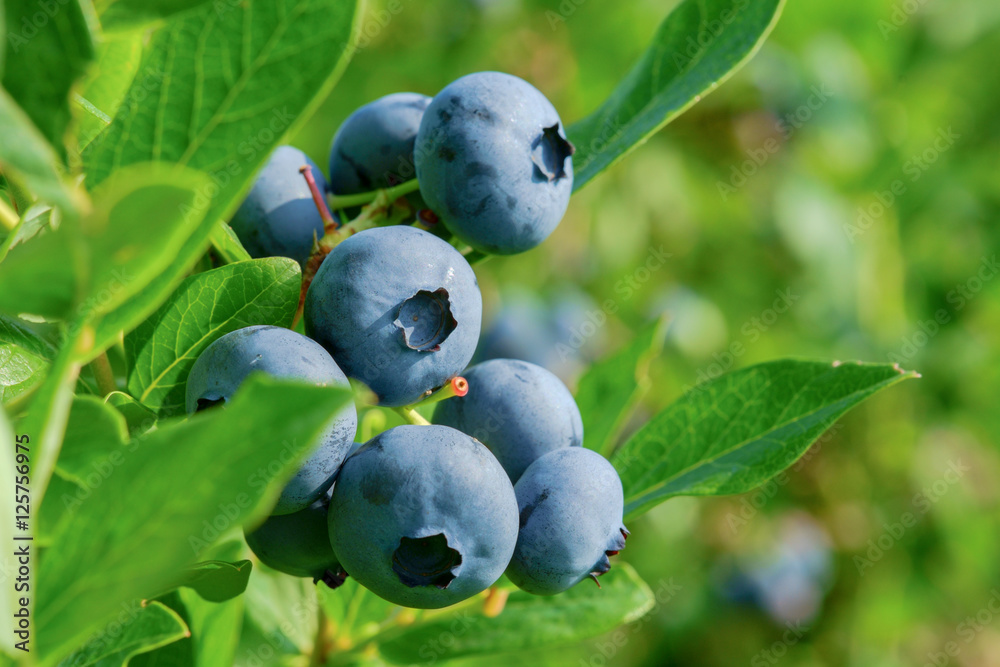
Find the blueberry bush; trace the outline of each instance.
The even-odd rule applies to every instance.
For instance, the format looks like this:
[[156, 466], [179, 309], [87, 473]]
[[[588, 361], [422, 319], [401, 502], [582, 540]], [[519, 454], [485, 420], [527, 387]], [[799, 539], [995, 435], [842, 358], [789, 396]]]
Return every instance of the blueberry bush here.
[[739, 494], [756, 488], [789, 468], [846, 412], [882, 389], [917, 375], [894, 364], [779, 359], [705, 379], [656, 415], [637, 410], [664, 340], [667, 320], [656, 321], [584, 371], [573, 393], [549, 372], [525, 361], [472, 363], [481, 334], [482, 302], [475, 270], [494, 255], [528, 252], [549, 237], [575, 193], [709, 93], [752, 57], [779, 18], [782, 0], [683, 0], [666, 16], [645, 52], [605, 101], [583, 118], [564, 118], [533, 84], [503, 72], [471, 72], [427, 95], [399, 94], [374, 101], [328, 132], [333, 144], [328, 175], [286, 141], [331, 93], [365, 36], [365, 12], [351, 0], [6, 0], [2, 17], [8, 37], [0, 67], [0, 240], [0, 477], [30, 491], [14, 505], [5, 493], [2, 546], [31, 536], [30, 573], [21, 592], [3, 591], [3, 618], [30, 610], [0, 660], [25, 665], [428, 664], [577, 643], [643, 617], [654, 605], [653, 591], [628, 564], [627, 524], [669, 497]]

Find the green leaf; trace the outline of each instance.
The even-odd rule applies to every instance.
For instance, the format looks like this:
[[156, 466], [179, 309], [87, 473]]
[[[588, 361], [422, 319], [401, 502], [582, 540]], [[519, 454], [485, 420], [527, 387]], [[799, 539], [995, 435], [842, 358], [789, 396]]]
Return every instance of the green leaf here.
[[25, 312], [56, 318], [67, 318], [72, 310], [78, 309], [80, 319], [87, 321], [124, 303], [158, 276], [168, 265], [199, 223], [203, 212], [196, 202], [201, 187], [205, 184], [204, 175], [188, 170], [143, 165], [122, 170], [95, 192], [93, 211], [78, 225], [63, 222], [58, 229], [13, 247], [0, 266], [0, 309], [16, 313]]
[[234, 664], [236, 651], [240, 635], [244, 610], [244, 601], [242, 597], [237, 597], [222, 603], [207, 602], [193, 591], [181, 589], [177, 592], [185, 608], [185, 617], [192, 632], [192, 666], [197, 667], [211, 667]]
[[220, 5], [214, 0], [95, 0], [95, 7], [100, 14], [102, 26], [107, 30], [125, 29], [146, 23], [158, 22], [168, 18], [175, 14], [193, 9], [203, 4], [207, 4], [228, 9], [229, 5]]
[[36, 204], [25, 211], [20, 221], [16, 227], [0, 246], [0, 262], [5, 258], [11, 247], [23, 242], [29, 241], [34, 238], [57, 226], [58, 214], [56, 210], [44, 204]]
[[15, 318], [0, 315], [0, 403], [6, 404], [36, 388], [42, 381], [53, 357], [56, 352], [54, 348]]
[[[81, 367], [76, 355], [85, 330], [77, 328], [69, 330], [44, 379], [39, 387], [33, 394], [27, 413], [17, 424], [19, 432], [30, 434], [32, 441], [32, 499], [36, 506], [42, 502], [50, 477], [55, 469], [73, 398], [73, 393]], [[43, 239], [53, 235], [45, 234]]]
[[666, 499], [678, 495], [720, 495], [744, 493], [760, 485], [794, 463], [822, 433], [851, 408], [882, 389], [918, 375], [888, 364], [832, 363], [780, 360], [746, 368], [701, 384], [659, 413], [611, 457], [624, 486], [626, 517], [634, 517]]
[[130, 664], [130, 659], [138, 654], [145, 653], [189, 636], [188, 628], [176, 612], [159, 602], [153, 601], [144, 606], [139, 607], [136, 614], [127, 618], [114, 632], [110, 631], [101, 634], [82, 648], [76, 651], [60, 663], [60, 667], [123, 667]]
[[20, 243], [11, 248], [0, 267], [0, 309], [13, 314], [27, 313], [58, 319], [68, 317], [77, 302], [77, 289], [85, 270], [82, 246], [76, 226], [64, 224], [54, 232], [40, 235], [28, 243]]
[[245, 611], [239, 655], [254, 655], [265, 642], [276, 654], [275, 664], [283, 665], [282, 656], [296, 656], [309, 650], [316, 635], [317, 615], [316, 587], [310, 579], [293, 577], [259, 566], [252, 576], [245, 595], [239, 598], [245, 601]]
[[[83, 152], [90, 185], [98, 184], [123, 165], [150, 160], [173, 162], [198, 169], [212, 176], [210, 225], [197, 229], [160, 279], [102, 322], [97, 328], [95, 349], [104, 349], [122, 331], [128, 331], [152, 313], [165, 300], [206, 249], [215, 221], [229, 219], [273, 149], [325, 99], [346, 66], [354, 23], [359, 15], [355, 0], [247, 0], [210, 5], [178, 17], [152, 35], [139, 71], [157, 73], [160, 77], [137, 77], [111, 125]], [[212, 58], [199, 57], [207, 43], [212, 47]]]
[[0, 127], [4, 128], [4, 140], [0, 145], [0, 166], [20, 176], [28, 188], [41, 200], [60, 207], [64, 211], [71, 214], [76, 210], [74, 197], [63, 182], [62, 170], [58, 165], [59, 159], [52, 146], [33, 124], [31, 120], [4, 89], [0, 87]]
[[[257, 374], [247, 381], [228, 406], [165, 424], [129, 443], [124, 462], [73, 512], [72, 521], [62, 521], [37, 572], [35, 618], [36, 642], [43, 659], [59, 658], [101, 624], [115, 615], [123, 602], [143, 598], [181, 583], [185, 571], [227, 527], [235, 528], [266, 513], [297, 465], [308, 455], [330, 418], [351, 395], [346, 390], [279, 381]], [[269, 477], [272, 470], [280, 470], [276, 478]]]
[[127, 451], [123, 446], [128, 437], [124, 417], [97, 396], [73, 396], [55, 471], [39, 513], [39, 532], [41, 539], [48, 541], [63, 521], [71, 519], [74, 509], [108, 478], [125, 459]]
[[118, 410], [125, 418], [130, 437], [138, 435], [147, 431], [155, 425], [156, 421], [155, 413], [126, 393], [117, 391], [111, 393], [105, 398], [105, 402]]
[[[69, 104], [70, 90], [76, 81], [86, 70], [93, 57], [93, 45], [89, 28], [77, 0], [59, 0], [55, 2], [42, 2], [23, 0], [10, 0], [4, 4], [7, 32], [5, 65], [1, 84], [20, 105], [34, 125], [54, 148], [60, 159], [66, 160], [65, 140], [71, 119]], [[5, 130], [5, 139], [11, 131], [6, 124], [0, 124]]]
[[246, 326], [261, 325], [290, 326], [298, 304], [302, 274], [298, 262], [285, 258], [266, 258], [231, 264], [187, 278], [161, 308], [125, 338], [125, 349], [129, 368], [128, 389], [142, 403], [162, 416], [184, 413], [186, 379], [194, 362], [205, 348], [224, 334]]
[[[143, 31], [136, 31], [128, 33], [105, 35], [97, 50], [97, 59], [73, 99], [80, 112], [76, 130], [78, 146], [82, 150], [108, 126], [124, 100], [129, 87], [137, 73], [142, 53]], [[144, 72], [142, 77], [155, 77], [158, 73]]]
[[605, 102], [596, 111], [569, 127], [569, 137], [577, 149], [573, 159], [575, 191], [579, 189], [725, 81], [752, 57], [776, 23], [785, 0], [683, 0], [660, 26], [650, 46]]
[[401, 633], [380, 643], [379, 648], [385, 658], [400, 665], [436, 661], [443, 662], [465, 656], [526, 651], [555, 645], [570, 644], [607, 632], [622, 624], [636, 621], [655, 605], [654, 594], [629, 565], [617, 562], [610, 572], [601, 577], [601, 590], [588, 580], [555, 597], [535, 596], [518, 590], [512, 591], [502, 613], [494, 618], [485, 617], [479, 608], [464, 608], [435, 620], [415, 624]]
[[52, 474], [48, 481], [44, 501], [39, 504], [36, 499], [35, 505], [38, 509], [38, 514], [36, 542], [43, 546], [50, 546], [52, 537], [58, 529], [60, 524], [70, 513], [66, 511], [78, 505], [90, 494], [91, 489], [81, 482], [71, 479], [65, 475], [57, 468]]
[[[123, 446], [129, 437], [125, 418], [112, 407], [96, 396], [75, 396], [72, 402], [63, 443], [56, 466], [64, 477], [83, 485], [86, 477], [95, 473], [102, 478], [111, 474], [124, 458]], [[111, 456], [118, 451], [118, 457]]]
[[218, 255], [227, 263], [232, 263], [250, 260], [251, 257], [245, 249], [236, 234], [228, 224], [220, 220], [212, 231], [211, 238], [212, 245]]
[[190, 636], [149, 653], [138, 656], [129, 663], [129, 667], [213, 667], [234, 665], [237, 644], [240, 636], [244, 606], [242, 598], [235, 598], [221, 604], [206, 602], [196, 592], [186, 589], [179, 589], [160, 599], [181, 616], [190, 630]]
[[229, 562], [218, 560], [200, 562], [186, 571], [182, 585], [194, 590], [206, 601], [220, 603], [241, 595], [246, 589], [252, 568], [251, 560], [241, 560], [237, 562]]
[[634, 408], [649, 387], [649, 366], [652, 359], [659, 355], [663, 348], [668, 319], [664, 316], [635, 336], [631, 342], [614, 354], [590, 367], [580, 380], [576, 398], [584, 423], [584, 445], [608, 457], [616, 442], [617, 435]]

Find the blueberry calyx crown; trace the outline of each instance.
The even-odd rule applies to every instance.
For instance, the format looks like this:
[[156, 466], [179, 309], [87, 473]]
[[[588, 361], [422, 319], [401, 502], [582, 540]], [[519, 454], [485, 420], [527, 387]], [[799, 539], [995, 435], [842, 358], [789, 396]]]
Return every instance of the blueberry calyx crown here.
[[398, 549], [394, 552], [392, 567], [402, 583], [410, 588], [433, 585], [440, 589], [446, 589], [457, 576], [462, 562], [462, 557], [460, 552], [450, 547], [445, 534], [439, 533], [427, 537], [417, 538], [401, 537]]
[[623, 525], [619, 527], [618, 532], [613, 535], [609, 543], [609, 547], [595, 564], [593, 569], [588, 575], [597, 585], [599, 589], [602, 588], [598, 578], [608, 572], [611, 568], [610, 557], [618, 554], [625, 546], [630, 533]]
[[336, 570], [326, 569], [321, 578], [314, 578], [314, 584], [322, 580], [330, 589], [335, 590], [344, 584], [349, 575], [341, 568], [337, 568]]
[[440, 288], [434, 291], [420, 290], [400, 305], [394, 325], [401, 330], [405, 345], [411, 349], [423, 352], [434, 352], [440, 350], [440, 346], [457, 327], [457, 322], [452, 313], [449, 295], [446, 289]]
[[199, 412], [218, 406], [225, 404], [225, 397], [213, 398], [204, 397], [197, 399], [197, 403], [196, 412]]
[[550, 182], [555, 182], [568, 176], [565, 169], [565, 161], [575, 153], [575, 147], [559, 134], [559, 122], [550, 127], [544, 128], [542, 134], [533, 142], [531, 158], [540, 177]]

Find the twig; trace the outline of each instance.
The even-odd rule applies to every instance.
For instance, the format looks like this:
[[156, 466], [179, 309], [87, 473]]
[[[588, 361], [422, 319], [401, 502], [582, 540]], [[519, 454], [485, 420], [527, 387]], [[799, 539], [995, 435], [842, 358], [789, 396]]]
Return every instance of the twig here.
[[[334, 195], [330, 197], [330, 204], [332, 208], [337, 209], [349, 208], [363, 205], [375, 199], [382, 190], [373, 191], [348, 195]], [[417, 191], [420, 188], [417, 179], [412, 179], [394, 187], [383, 190], [387, 196], [387, 200], [391, 202], [407, 194]]]
[[13, 231], [20, 221], [20, 218], [16, 212], [2, 199], [0, 199], [0, 224], [9, 231]]
[[112, 367], [108, 358], [106, 352], [102, 352], [90, 364], [93, 373], [102, 396], [106, 396], [112, 392], [117, 391], [117, 387]]

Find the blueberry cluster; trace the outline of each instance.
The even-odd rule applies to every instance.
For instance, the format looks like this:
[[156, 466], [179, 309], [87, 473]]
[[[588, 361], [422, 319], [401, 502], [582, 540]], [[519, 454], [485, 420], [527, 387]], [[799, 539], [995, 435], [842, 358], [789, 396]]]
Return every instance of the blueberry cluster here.
[[[348, 575], [384, 599], [413, 608], [437, 608], [453, 604], [491, 587], [503, 574], [526, 592], [555, 595], [590, 576], [596, 581], [625, 543], [622, 484], [614, 468], [600, 454], [584, 448], [581, 415], [567, 387], [549, 371], [525, 361], [493, 359], [468, 368], [480, 337], [482, 301], [475, 273], [459, 248], [463, 244], [484, 253], [515, 253], [534, 247], [550, 234], [564, 214], [572, 188], [572, 150], [555, 109], [535, 88], [514, 76], [489, 72], [463, 76], [432, 99], [410, 93], [393, 94], [356, 110], [336, 133], [330, 153], [330, 181], [298, 150], [285, 146], [274, 153], [232, 223], [251, 255], [293, 257], [305, 265], [313, 259], [329, 218], [316, 209], [300, 168], [338, 197], [396, 186], [415, 173], [420, 188], [409, 195], [413, 209], [428, 209], [447, 227], [445, 235], [407, 224], [377, 225], [339, 239], [321, 259], [302, 301], [306, 336], [281, 327], [253, 326], [228, 333], [209, 345], [193, 365], [186, 387], [188, 413], [225, 403], [252, 371], [324, 385], [349, 386], [348, 377], [369, 387], [381, 406], [397, 408], [414, 423], [389, 429], [362, 445], [356, 443], [358, 416], [352, 403], [332, 417], [316, 450], [282, 491], [270, 518], [245, 536], [259, 560], [277, 570], [338, 585]], [[436, 403], [431, 424], [412, 409], [421, 403]]]

